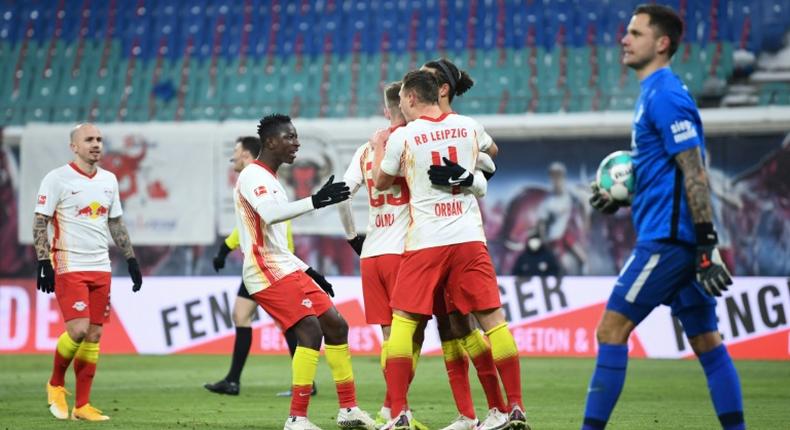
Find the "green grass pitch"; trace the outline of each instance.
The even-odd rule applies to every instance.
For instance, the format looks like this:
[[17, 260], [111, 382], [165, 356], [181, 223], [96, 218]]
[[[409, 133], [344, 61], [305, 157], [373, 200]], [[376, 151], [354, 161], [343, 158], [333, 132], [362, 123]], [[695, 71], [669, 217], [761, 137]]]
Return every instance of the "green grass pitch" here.
[[[44, 386], [49, 376], [52, 359], [49, 355], [0, 355], [0, 429], [190, 429], [281, 429], [288, 412], [288, 400], [273, 396], [290, 384], [290, 364], [286, 357], [251, 356], [243, 375], [241, 395], [237, 397], [213, 395], [201, 387], [204, 382], [213, 382], [225, 375], [229, 361], [228, 356], [131, 356], [105, 355], [101, 357], [92, 395], [92, 403], [112, 417], [106, 423], [60, 422], [48, 413]], [[609, 424], [611, 429], [716, 429], [718, 425], [708, 394], [703, 373], [697, 362], [692, 360], [630, 360], [625, 388]], [[526, 408], [533, 429], [578, 429], [582, 418], [586, 388], [594, 363], [591, 359], [523, 358], [522, 369]], [[790, 362], [737, 361], [736, 365], [740, 373], [744, 395], [747, 423], [751, 429], [790, 429]], [[421, 360], [410, 394], [410, 401], [416, 416], [433, 430], [447, 425], [456, 415], [441, 357], [428, 357]], [[384, 387], [377, 357], [355, 357], [353, 361], [359, 405], [374, 415], [380, 406]], [[310, 419], [325, 430], [335, 428], [336, 396], [327, 365], [322, 357], [317, 374], [319, 393], [311, 402]], [[485, 415], [485, 400], [472, 369], [470, 373], [478, 414]], [[74, 378], [71, 368], [67, 375], [67, 389], [73, 393]]]

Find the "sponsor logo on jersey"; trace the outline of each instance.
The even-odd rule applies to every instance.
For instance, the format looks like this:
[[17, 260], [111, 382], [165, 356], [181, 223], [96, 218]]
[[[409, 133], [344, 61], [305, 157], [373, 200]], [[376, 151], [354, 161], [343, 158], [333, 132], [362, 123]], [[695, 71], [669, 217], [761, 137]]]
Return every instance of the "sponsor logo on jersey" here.
[[82, 208], [77, 210], [77, 217], [88, 217], [92, 219], [108, 215], [109, 210], [108, 207], [102, 205], [95, 201]]
[[73, 304], [72, 308], [80, 312], [86, 309], [87, 307], [86, 303], [82, 301], [77, 301]]
[[681, 143], [687, 140], [697, 137], [697, 133], [695, 128], [692, 122], [688, 120], [683, 120], [679, 121], [675, 121], [671, 126], [671, 129], [675, 143]]

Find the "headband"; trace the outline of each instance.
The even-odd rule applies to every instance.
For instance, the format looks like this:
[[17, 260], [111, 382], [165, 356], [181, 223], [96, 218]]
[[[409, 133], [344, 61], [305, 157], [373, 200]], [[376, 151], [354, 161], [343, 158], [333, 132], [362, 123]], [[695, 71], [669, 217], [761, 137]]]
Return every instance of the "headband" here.
[[451, 72], [450, 73], [449, 67], [446, 66], [442, 60], [440, 60], [436, 62], [442, 70], [445, 75], [448, 79], [448, 82], [451, 89], [452, 94], [455, 95], [456, 80]]

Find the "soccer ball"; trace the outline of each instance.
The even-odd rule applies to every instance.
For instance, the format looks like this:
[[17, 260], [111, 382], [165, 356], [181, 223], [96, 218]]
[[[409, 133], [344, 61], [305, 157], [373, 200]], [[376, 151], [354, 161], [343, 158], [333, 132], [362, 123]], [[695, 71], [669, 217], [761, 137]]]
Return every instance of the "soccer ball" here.
[[628, 202], [630, 203], [633, 197], [635, 182], [633, 167], [631, 156], [629, 151], [617, 151], [606, 156], [600, 164], [597, 173], [596, 181], [600, 189], [608, 193], [611, 198], [617, 201]]

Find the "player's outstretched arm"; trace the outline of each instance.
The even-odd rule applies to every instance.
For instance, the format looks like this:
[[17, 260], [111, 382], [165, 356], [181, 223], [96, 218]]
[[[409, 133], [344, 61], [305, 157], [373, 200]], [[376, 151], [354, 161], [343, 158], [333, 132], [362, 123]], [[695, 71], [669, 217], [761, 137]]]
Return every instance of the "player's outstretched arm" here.
[[695, 226], [697, 249], [696, 267], [698, 280], [709, 294], [719, 297], [732, 283], [731, 276], [716, 247], [718, 240], [712, 222], [712, 209], [708, 176], [703, 164], [699, 146], [677, 153], [675, 160], [684, 177], [684, 185], [690, 212]]
[[38, 262], [37, 279], [37, 288], [45, 293], [50, 293], [54, 292], [55, 286], [55, 277], [53, 268], [50, 259], [49, 243], [47, 230], [48, 224], [51, 218], [40, 213], [36, 213], [34, 218], [33, 229], [34, 246], [36, 253]]
[[313, 210], [344, 201], [348, 199], [350, 195], [350, 191], [344, 182], [339, 182], [333, 183], [334, 175], [332, 175], [319, 191], [311, 196], [296, 201], [283, 203], [272, 199], [259, 200], [254, 210], [259, 214], [265, 223], [270, 224], [274, 224], [295, 218]]
[[138, 262], [137, 262], [127, 229], [121, 217], [108, 218], [108, 227], [112, 238], [116, 245], [121, 249], [123, 254], [126, 259], [130, 276], [133, 282], [133, 286], [132, 291], [135, 292], [139, 291], [142, 285], [142, 277]]

